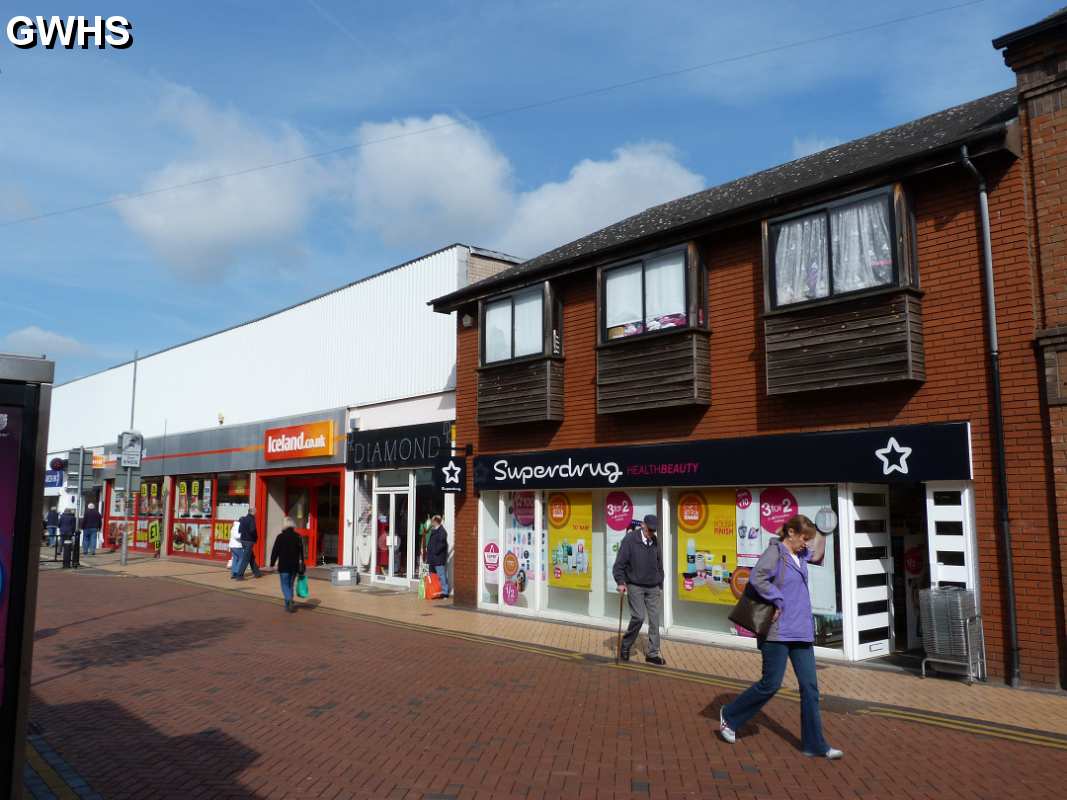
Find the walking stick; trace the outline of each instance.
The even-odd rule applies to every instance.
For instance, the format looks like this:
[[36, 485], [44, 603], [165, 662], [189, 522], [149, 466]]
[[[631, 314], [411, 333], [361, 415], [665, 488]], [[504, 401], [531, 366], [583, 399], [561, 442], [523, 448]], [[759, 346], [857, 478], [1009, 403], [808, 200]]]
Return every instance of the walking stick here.
[[617, 645], [615, 655], [615, 664], [618, 665], [620, 657], [622, 638], [622, 628], [623, 610], [624, 592], [619, 592], [619, 618], [617, 640]]

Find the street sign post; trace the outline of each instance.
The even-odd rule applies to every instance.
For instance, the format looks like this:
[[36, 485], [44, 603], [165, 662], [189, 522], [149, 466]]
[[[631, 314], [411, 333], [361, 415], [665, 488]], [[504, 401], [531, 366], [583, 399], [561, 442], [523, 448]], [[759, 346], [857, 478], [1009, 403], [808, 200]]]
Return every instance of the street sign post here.
[[[144, 439], [141, 433], [134, 431], [125, 431], [119, 435], [118, 441], [119, 455], [119, 466], [126, 470], [126, 480], [124, 502], [126, 519], [132, 519], [134, 512], [133, 508], [132, 475], [134, 469], [140, 469], [143, 450]], [[128, 558], [128, 547], [129, 525], [125, 523], [122, 527], [123, 532], [122, 537], [120, 563], [126, 566]]]

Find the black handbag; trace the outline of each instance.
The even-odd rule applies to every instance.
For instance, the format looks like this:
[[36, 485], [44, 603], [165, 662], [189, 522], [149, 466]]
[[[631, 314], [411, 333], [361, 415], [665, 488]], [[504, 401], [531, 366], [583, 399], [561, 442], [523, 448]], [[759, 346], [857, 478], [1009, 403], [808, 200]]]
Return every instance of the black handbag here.
[[[743, 628], [756, 634], [759, 639], [766, 636], [772, 625], [776, 606], [762, 597], [751, 583], [747, 583], [741, 597], [728, 617], [730, 621]], [[775, 578], [775, 583], [781, 585], [782, 567], [781, 553]]]

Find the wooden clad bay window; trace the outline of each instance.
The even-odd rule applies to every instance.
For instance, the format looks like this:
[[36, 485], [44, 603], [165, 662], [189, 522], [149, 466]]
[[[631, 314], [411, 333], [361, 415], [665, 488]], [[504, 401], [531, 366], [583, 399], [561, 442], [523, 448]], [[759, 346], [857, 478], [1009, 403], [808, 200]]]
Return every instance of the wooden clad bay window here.
[[925, 379], [921, 303], [914, 252], [913, 227], [902, 188], [894, 185], [816, 206], [764, 222], [766, 378], [769, 395], [784, 394], [845, 386]]
[[598, 273], [599, 297], [598, 307], [599, 341], [597, 356], [597, 410], [602, 414], [687, 405], [706, 405], [710, 403], [710, 351], [707, 327], [707, 274], [694, 243], [643, 255], [601, 268]]
[[480, 359], [478, 393], [478, 418], [481, 425], [492, 426], [558, 420], [563, 418], [563, 376], [562, 303], [548, 281], [487, 300], [480, 303]]

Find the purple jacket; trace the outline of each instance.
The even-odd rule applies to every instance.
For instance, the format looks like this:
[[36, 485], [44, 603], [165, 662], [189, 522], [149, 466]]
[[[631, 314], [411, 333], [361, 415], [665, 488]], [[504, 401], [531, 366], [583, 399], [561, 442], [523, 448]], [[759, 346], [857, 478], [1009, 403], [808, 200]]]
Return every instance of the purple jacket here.
[[814, 625], [808, 585], [808, 563], [811, 551], [806, 550], [798, 554], [799, 568], [781, 542], [773, 542], [760, 557], [750, 576], [750, 582], [762, 597], [771, 602], [782, 611], [781, 616], [771, 627], [766, 638], [768, 641], [791, 642], [814, 642]]

